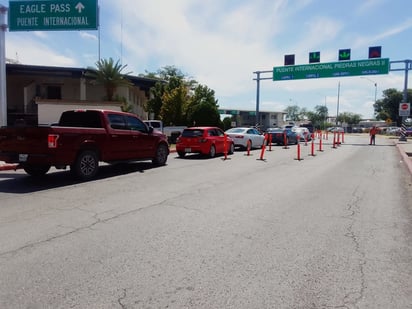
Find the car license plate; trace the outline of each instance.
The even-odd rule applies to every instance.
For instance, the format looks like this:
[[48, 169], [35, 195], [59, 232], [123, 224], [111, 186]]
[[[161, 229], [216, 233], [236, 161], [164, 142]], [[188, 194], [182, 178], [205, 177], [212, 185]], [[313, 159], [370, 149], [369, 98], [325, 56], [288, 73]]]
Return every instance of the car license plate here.
[[26, 162], [28, 157], [28, 154], [19, 154], [19, 162]]
[[191, 152], [191, 148], [185, 148], [185, 152], [188, 153], [190, 153]]

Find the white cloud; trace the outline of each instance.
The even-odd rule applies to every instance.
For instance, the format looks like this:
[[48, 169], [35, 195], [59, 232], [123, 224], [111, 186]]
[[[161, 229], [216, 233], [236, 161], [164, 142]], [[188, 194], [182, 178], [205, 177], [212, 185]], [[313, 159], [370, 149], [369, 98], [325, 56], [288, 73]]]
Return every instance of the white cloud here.
[[98, 37], [95, 35], [88, 32], [80, 31], [82, 32], [79, 32], [80, 37], [86, 40], [98, 41]]
[[[52, 49], [48, 46], [44, 44], [39, 41], [34, 37], [26, 35], [21, 36], [14, 36], [8, 40], [6, 46], [6, 58], [16, 60], [20, 63], [24, 64], [39, 65], [62, 66], [68, 67], [77, 65], [76, 61], [72, 58], [62, 55], [58, 50]], [[28, 48], [22, 48], [22, 46], [30, 47]]]
[[[312, 0], [291, 1], [287, 0], [226, 1], [214, 0], [206, 1], [195, 0], [153, 1], [137, 0], [99, 0], [101, 31], [7, 33], [6, 56], [28, 64], [68, 66], [94, 66], [100, 51], [103, 58], [110, 57], [121, 60], [135, 75], [147, 70], [152, 72], [168, 65], [173, 65], [198, 81], [213, 89], [221, 107], [254, 109], [256, 101], [256, 81], [253, 72], [271, 70], [273, 66], [283, 65], [283, 56], [287, 53], [296, 53], [297, 63], [307, 63], [309, 51], [321, 51], [321, 62], [336, 61], [338, 48], [352, 48], [353, 60], [360, 55], [366, 55], [365, 46], [382, 45], [386, 55], [392, 58], [391, 53], [407, 52], [407, 48], [402, 48], [410, 35], [412, 27], [412, 20], [403, 5], [385, 0], [337, 2]], [[336, 108], [338, 79], [326, 79], [279, 82], [268, 80], [261, 81], [260, 104], [262, 109], [282, 110], [290, 104], [289, 99], [293, 98], [306, 108], [321, 104], [327, 96], [327, 104]], [[342, 107], [371, 114], [369, 102], [373, 101], [373, 85], [356, 77], [342, 78]], [[378, 99], [382, 90], [390, 87], [398, 89], [403, 87], [402, 72], [381, 76], [372, 76], [378, 83]], [[372, 12], [374, 21], [379, 20], [379, 30], [375, 30], [368, 22]], [[390, 8], [391, 16], [385, 16]], [[341, 7], [352, 8], [345, 11]], [[348, 92], [349, 87], [355, 91]]]

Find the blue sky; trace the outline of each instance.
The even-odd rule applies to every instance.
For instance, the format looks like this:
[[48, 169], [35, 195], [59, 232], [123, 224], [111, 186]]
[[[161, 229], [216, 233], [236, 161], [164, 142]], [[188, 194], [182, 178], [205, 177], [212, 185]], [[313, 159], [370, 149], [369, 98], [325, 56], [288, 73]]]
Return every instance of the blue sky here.
[[[275, 66], [283, 66], [284, 54], [296, 54], [296, 64], [308, 64], [308, 52], [321, 51], [321, 62], [337, 62], [338, 49], [351, 48], [351, 60], [368, 59], [368, 46], [382, 46], [382, 57], [397, 60], [411, 59], [412, 21], [412, 2], [408, 0], [253, 0], [210, 0], [206, 1], [194, 0], [99, 0], [100, 14], [100, 31], [6, 32], [6, 57], [24, 64], [72, 67], [85, 67], [94, 66], [99, 56], [119, 60], [127, 66], [126, 71], [137, 75], [146, 71], [153, 72], [165, 66], [175, 66], [192, 78], [214, 90], [220, 108], [254, 110], [256, 106], [256, 82], [253, 72], [271, 70]], [[387, 75], [375, 75], [365, 78], [351, 77], [288, 81], [262, 80], [260, 87], [260, 111], [283, 111], [288, 105], [297, 105], [312, 110], [317, 105], [327, 105], [330, 115], [336, 115], [338, 98], [338, 84], [340, 85], [339, 100], [339, 112], [351, 112], [360, 114], [365, 118], [372, 117], [376, 82], [378, 100], [382, 95], [382, 91], [389, 88], [404, 89], [404, 72], [391, 72]], [[1, 0], [0, 4], [8, 7], [9, 2]]]

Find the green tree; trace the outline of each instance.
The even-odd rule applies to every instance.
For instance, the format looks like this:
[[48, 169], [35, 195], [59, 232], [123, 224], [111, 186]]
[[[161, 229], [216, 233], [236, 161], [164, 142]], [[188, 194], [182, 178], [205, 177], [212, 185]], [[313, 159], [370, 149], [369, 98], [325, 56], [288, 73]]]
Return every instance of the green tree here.
[[231, 128], [232, 125], [232, 121], [234, 121], [233, 117], [225, 117], [222, 121], [223, 126], [223, 130], [225, 131]]
[[286, 114], [287, 112], [287, 119], [291, 121], [298, 121], [301, 119], [300, 115], [300, 111], [299, 106], [295, 105], [291, 105], [293, 106], [288, 106], [284, 111]]
[[217, 99], [216, 101], [215, 96], [215, 92], [211, 89], [204, 85], [198, 85], [194, 90], [193, 94], [190, 98], [185, 108], [185, 116], [189, 125], [193, 125], [195, 124], [199, 126], [211, 125], [212, 126], [222, 126], [218, 109]]
[[[385, 120], [390, 119], [395, 122], [400, 126], [402, 122], [402, 117], [399, 116], [399, 105], [403, 100], [403, 93], [393, 88], [383, 90], [383, 99], [378, 100], [374, 105], [374, 110], [377, 120]], [[411, 102], [412, 94], [412, 90], [408, 88], [407, 93], [407, 102]]]
[[156, 119], [160, 118], [160, 114], [163, 103], [163, 102], [162, 98], [165, 92], [165, 88], [166, 84], [161, 81], [159, 81], [155, 83], [154, 87], [150, 88], [151, 97], [146, 103], [145, 109], [149, 114], [153, 114], [153, 118]]
[[337, 117], [337, 121], [341, 123], [346, 123], [350, 125], [357, 124], [361, 121], [362, 117], [360, 114], [357, 114], [349, 112], [345, 112], [338, 115], [340, 116]]
[[[156, 72], [146, 72], [146, 74], [142, 74], [139, 76], [150, 78], [154, 78], [159, 80], [155, 85], [155, 86], [150, 89], [151, 97], [147, 102], [145, 109], [148, 112], [153, 114], [155, 119], [159, 118], [166, 123], [164, 118], [163, 120], [161, 114], [162, 107], [164, 103], [163, 98], [166, 93], [171, 93], [175, 89], [179, 88], [183, 85], [188, 89], [188, 95], [193, 86], [197, 84], [196, 81], [187, 79], [187, 76], [174, 66], [167, 66], [160, 69]], [[181, 121], [180, 120], [176, 119], [170, 122], [176, 123]], [[182, 102], [182, 104], [186, 105], [186, 102]], [[182, 109], [183, 112], [183, 106]]]
[[216, 109], [216, 107], [206, 102], [202, 102], [196, 106], [193, 113], [193, 121], [192, 125], [201, 126], [215, 126], [222, 127], [222, 123], [220, 119], [220, 115]]
[[162, 101], [163, 103], [160, 112], [160, 117], [163, 122], [166, 126], [169, 125], [175, 125], [179, 126], [182, 125], [186, 125], [186, 120], [183, 116], [183, 109], [188, 99], [187, 97], [188, 95], [187, 89], [183, 84], [178, 87], [171, 90], [165, 92], [162, 97]]
[[173, 66], [167, 66], [160, 69], [156, 72], [146, 72], [145, 77], [159, 79], [155, 86], [151, 88], [151, 99], [147, 100], [146, 111], [153, 114], [155, 118], [159, 118], [167, 125], [171, 124], [176, 125], [210, 125], [222, 127], [217, 101], [215, 98], [215, 92], [211, 89], [204, 85], [200, 85], [196, 80], [190, 78], [180, 70]]
[[96, 68], [89, 67], [84, 76], [94, 79], [94, 83], [104, 86], [106, 93], [106, 97], [105, 97], [108, 101], [112, 101], [117, 88], [121, 86], [132, 86], [132, 84], [125, 76], [132, 72], [124, 73], [121, 72], [128, 66], [120, 64], [118, 59], [115, 64], [114, 59], [110, 58], [108, 59], [101, 59], [96, 62]]
[[322, 128], [324, 129], [326, 125], [326, 121], [328, 116], [328, 109], [326, 106], [322, 105], [318, 105], [314, 107], [315, 111], [310, 111], [306, 114], [308, 119], [312, 124], [315, 128]]

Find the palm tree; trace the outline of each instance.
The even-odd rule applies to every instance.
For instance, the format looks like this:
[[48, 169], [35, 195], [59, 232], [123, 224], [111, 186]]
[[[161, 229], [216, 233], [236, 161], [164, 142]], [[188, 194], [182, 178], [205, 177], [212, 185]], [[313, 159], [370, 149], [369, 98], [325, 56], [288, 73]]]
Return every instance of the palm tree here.
[[132, 72], [124, 73], [121, 72], [126, 68], [127, 65], [123, 65], [119, 63], [119, 59], [115, 64], [113, 59], [109, 58], [108, 60], [102, 59], [96, 62], [96, 69], [89, 67], [85, 75], [87, 77], [93, 78], [95, 83], [98, 84], [103, 85], [106, 91], [106, 97], [108, 101], [112, 101], [115, 92], [118, 86], [130, 86], [133, 84], [124, 77]]

